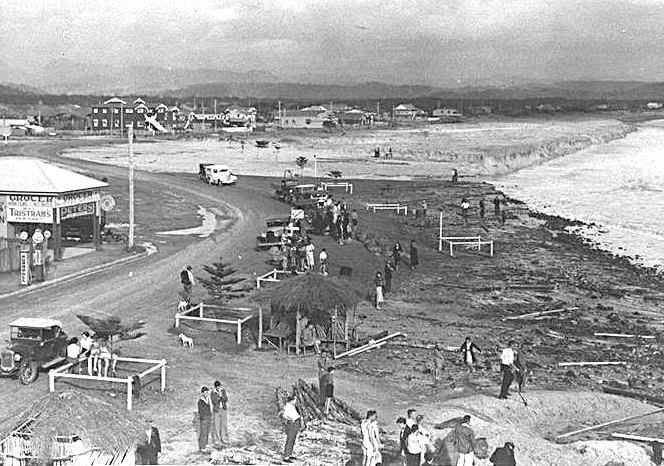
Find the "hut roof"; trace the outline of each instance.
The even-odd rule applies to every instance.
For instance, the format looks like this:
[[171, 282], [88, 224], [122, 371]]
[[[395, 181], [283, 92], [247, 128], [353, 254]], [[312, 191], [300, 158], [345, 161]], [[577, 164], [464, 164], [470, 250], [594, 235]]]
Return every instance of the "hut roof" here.
[[288, 314], [294, 314], [299, 310], [302, 315], [317, 323], [329, 320], [330, 313], [335, 307], [342, 312], [357, 305], [361, 300], [357, 292], [350, 282], [330, 277], [326, 277], [316, 273], [308, 273], [287, 279], [273, 287], [267, 288], [256, 297], [261, 300], [270, 302], [272, 309]]
[[79, 391], [72, 390], [58, 394], [50, 394], [35, 403], [26, 410], [15, 414], [0, 422], [0, 441], [22, 426], [26, 426], [25, 431], [31, 434], [34, 455], [43, 458], [52, 458], [55, 438], [76, 436], [91, 447], [113, 455], [120, 454], [135, 445], [146, 441], [145, 420], [138, 415], [124, 410], [110, 403]]

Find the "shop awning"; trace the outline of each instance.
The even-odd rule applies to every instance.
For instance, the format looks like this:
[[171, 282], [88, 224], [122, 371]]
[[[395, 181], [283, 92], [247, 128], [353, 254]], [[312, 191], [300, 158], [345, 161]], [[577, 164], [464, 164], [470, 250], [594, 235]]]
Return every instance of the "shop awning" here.
[[19, 157], [0, 157], [0, 193], [57, 194], [104, 188], [109, 184], [59, 167], [35, 158]]

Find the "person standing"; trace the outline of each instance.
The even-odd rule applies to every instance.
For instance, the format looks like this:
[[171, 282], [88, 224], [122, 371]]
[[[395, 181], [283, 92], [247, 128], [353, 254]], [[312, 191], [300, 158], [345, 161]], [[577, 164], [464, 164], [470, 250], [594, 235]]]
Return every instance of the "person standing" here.
[[391, 287], [393, 275], [393, 268], [392, 264], [389, 260], [385, 262], [384, 271], [384, 279], [385, 281], [384, 294], [391, 292]]
[[153, 425], [151, 420], [147, 420], [145, 424], [146, 442], [138, 445], [136, 448], [137, 464], [155, 465], [158, 464], [158, 457], [161, 452], [161, 442], [158, 428]]
[[409, 428], [406, 440], [406, 466], [421, 466], [424, 462], [424, 453], [425, 451], [423, 438], [419, 430], [419, 427], [417, 423], [413, 423], [413, 425]]
[[326, 276], [328, 275], [328, 256], [325, 248], [323, 248], [320, 253], [319, 256], [319, 263], [320, 271], [321, 275]]
[[410, 268], [415, 271], [419, 263], [418, 251], [415, 240], [413, 239], [410, 243]]
[[434, 447], [430, 431], [425, 427], [423, 415], [417, 415], [416, 420], [420, 434], [422, 447], [423, 447], [424, 464], [429, 464], [432, 459], [433, 459]]
[[191, 294], [193, 288], [194, 282], [194, 277], [192, 271], [192, 266], [188, 265], [180, 274], [180, 280], [186, 294], [188, 299]]
[[323, 351], [320, 355], [318, 361], [319, 394], [319, 398], [320, 406], [324, 406], [325, 402], [326, 394], [326, 387], [328, 374], [328, 370], [332, 365], [332, 359], [327, 351]]
[[384, 302], [383, 290], [384, 286], [384, 279], [381, 272], [377, 272], [375, 280], [376, 294], [376, 309], [381, 310]]
[[315, 270], [315, 262], [314, 255], [315, 247], [312, 242], [308, 239], [306, 246], [305, 246], [307, 269], [311, 271]]
[[459, 455], [457, 463], [457, 466], [473, 466], [474, 458], [475, 435], [473, 430], [469, 426], [471, 417], [469, 415], [465, 415], [461, 423], [454, 429], [453, 436], [456, 449]]
[[416, 424], [416, 420], [418, 413], [416, 409], [411, 408], [407, 410], [406, 427], [411, 428]]
[[473, 372], [474, 370], [474, 366], [477, 361], [477, 357], [476, 353], [481, 353], [481, 349], [475, 345], [472, 341], [470, 337], [466, 337], [464, 342], [460, 348], [460, 352], [462, 353], [463, 361], [464, 364], [469, 367], [470, 371]]
[[494, 451], [489, 460], [494, 466], [516, 466], [514, 451], [514, 444], [511, 442], [506, 442], [503, 447], [499, 447]]
[[452, 177], [451, 181], [455, 183], [458, 182], [458, 178], [459, 174], [457, 169], [455, 168], [453, 169], [452, 170]]
[[296, 407], [297, 397], [293, 394], [287, 401], [284, 407], [282, 416], [285, 422], [286, 441], [285, 442], [283, 457], [283, 461], [289, 463], [296, 458], [293, 455], [293, 450], [297, 435], [301, 426], [301, 417]]
[[493, 198], [494, 210], [494, 216], [499, 217], [501, 209], [500, 210], [501, 202], [501, 201], [499, 197], [497, 196]]
[[406, 418], [402, 417], [398, 417], [395, 423], [400, 427], [399, 437], [399, 441], [400, 455], [402, 458], [402, 464], [405, 466], [406, 445], [406, 441], [409, 429], [406, 422]]
[[444, 356], [443, 351], [440, 345], [436, 344], [434, 348], [433, 357], [434, 371], [433, 369], [434, 384], [440, 377], [444, 369]]
[[500, 357], [501, 361], [501, 366], [502, 378], [501, 389], [499, 399], [506, 399], [509, 394], [509, 388], [514, 378], [515, 366], [514, 367], [515, 357], [515, 353], [511, 346], [514, 346], [514, 342], [510, 341], [505, 349], [503, 349]]
[[485, 204], [484, 199], [480, 199], [479, 204], [479, 215], [481, 220], [483, 221], [485, 216]]
[[332, 400], [334, 397], [334, 367], [330, 366], [327, 370], [328, 374], [325, 385], [325, 415], [329, 415]]
[[362, 420], [360, 425], [362, 436], [363, 466], [372, 466], [376, 465], [377, 448], [373, 438], [372, 425], [376, 417], [376, 411], [370, 410], [366, 414], [366, 418]]
[[199, 435], [198, 437], [199, 451], [204, 453], [208, 452], [207, 446], [209, 438], [209, 434], [212, 420], [212, 413], [208, 387], [204, 386], [201, 389], [201, 394], [197, 404], [199, 420]]
[[399, 265], [401, 260], [402, 251], [402, 247], [398, 241], [394, 244], [392, 252], [392, 256], [394, 264], [395, 272], [398, 272]]
[[464, 226], [468, 227], [468, 219], [470, 208], [470, 204], [467, 198], [463, 197], [460, 204], [462, 217], [464, 222]]
[[216, 447], [223, 444], [228, 443], [228, 427], [227, 420], [228, 396], [220, 381], [218, 380], [214, 382], [214, 387], [211, 393], [212, 417], [212, 439]]

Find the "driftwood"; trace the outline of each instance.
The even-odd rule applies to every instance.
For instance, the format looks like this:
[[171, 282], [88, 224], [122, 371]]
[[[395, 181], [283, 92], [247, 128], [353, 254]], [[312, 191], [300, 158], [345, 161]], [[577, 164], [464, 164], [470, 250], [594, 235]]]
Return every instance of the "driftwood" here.
[[654, 339], [657, 337], [650, 335], [645, 335], [625, 334], [603, 333], [599, 332], [595, 332], [593, 336], [602, 337], [606, 337], [625, 338], [629, 338], [650, 339]]
[[404, 337], [406, 336], [403, 333], [397, 332], [379, 339], [377, 340], [371, 341], [368, 343], [359, 347], [355, 348], [340, 354], [335, 357], [335, 360], [346, 356], [350, 356], [361, 353], [361, 352], [381, 346], [391, 339], [399, 336]]
[[519, 315], [517, 316], [512, 316], [501, 319], [502, 321], [511, 320], [515, 320], [526, 319], [553, 314], [565, 312], [578, 310], [578, 307], [570, 307], [568, 308], [564, 308], [537, 312]]
[[558, 366], [562, 367], [573, 366], [596, 366], [619, 365], [627, 365], [627, 362], [621, 361], [589, 361], [587, 362], [568, 362], [558, 363]]
[[645, 417], [659, 413], [664, 412], [664, 407], [656, 410], [643, 414], [636, 415], [623, 418], [588, 427], [574, 431], [563, 434], [557, 436], [556, 439], [566, 438], [571, 436], [605, 427], [612, 425]]
[[660, 438], [647, 437], [628, 434], [616, 433], [611, 433], [611, 437], [629, 440], [648, 442], [655, 442], [664, 444], [664, 439]]
[[664, 398], [654, 396], [632, 390], [623, 389], [605, 386], [603, 386], [601, 390], [605, 393], [636, 399], [647, 402], [655, 406], [664, 407]]

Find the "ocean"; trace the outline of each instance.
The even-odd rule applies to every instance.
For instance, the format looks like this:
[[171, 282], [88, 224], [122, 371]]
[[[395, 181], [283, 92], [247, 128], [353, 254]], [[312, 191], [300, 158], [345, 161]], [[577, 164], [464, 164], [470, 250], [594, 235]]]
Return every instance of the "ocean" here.
[[530, 208], [544, 213], [581, 221], [595, 226], [574, 228], [573, 232], [581, 235], [598, 247], [629, 258], [634, 263], [664, 271], [664, 121], [658, 120], [641, 124], [639, 129], [623, 138], [599, 145], [526, 169], [490, 181], [509, 196], [526, 202]]

